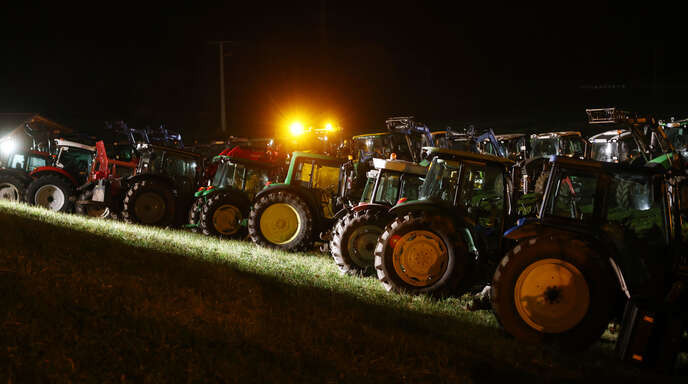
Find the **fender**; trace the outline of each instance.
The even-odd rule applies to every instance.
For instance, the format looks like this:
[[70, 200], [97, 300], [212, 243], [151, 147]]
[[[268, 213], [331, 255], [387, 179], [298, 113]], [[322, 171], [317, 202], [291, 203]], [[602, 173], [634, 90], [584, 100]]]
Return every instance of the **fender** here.
[[30, 174], [33, 178], [41, 177], [48, 173], [53, 172], [60, 174], [66, 178], [76, 187], [78, 186], [78, 182], [73, 176], [63, 169], [58, 167], [50, 166], [45, 166], [43, 167], [39, 167], [33, 170]]
[[389, 209], [390, 213], [398, 217], [404, 216], [406, 213], [414, 211], [432, 212], [433, 213], [442, 212], [446, 212], [452, 209], [446, 202], [440, 202], [432, 200], [410, 200], [396, 205]]
[[252, 202], [251, 202], [246, 193], [240, 190], [233, 187], [225, 187], [223, 188], [215, 188], [208, 190], [202, 191], [201, 196], [205, 197], [209, 199], [216, 194], [222, 194], [231, 195], [239, 200], [241, 205], [242, 214], [247, 215]]
[[151, 180], [155, 180], [159, 181], [168, 185], [174, 196], [176, 196], [177, 190], [172, 181], [165, 177], [157, 175], [143, 174], [132, 176], [122, 181], [122, 189], [127, 190], [131, 186], [137, 182], [149, 179]]
[[362, 202], [352, 208], [352, 211], [356, 212], [366, 210], [381, 210], [388, 211], [391, 207], [388, 205], [376, 203], [366, 203]]

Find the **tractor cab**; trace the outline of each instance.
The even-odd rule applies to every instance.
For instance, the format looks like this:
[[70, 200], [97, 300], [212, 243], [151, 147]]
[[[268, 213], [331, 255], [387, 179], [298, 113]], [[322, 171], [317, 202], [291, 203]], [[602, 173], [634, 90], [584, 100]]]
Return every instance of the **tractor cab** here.
[[93, 157], [96, 152], [96, 147], [62, 139], [58, 139], [56, 142], [57, 153], [54, 163], [55, 167], [61, 168], [74, 177], [79, 185], [83, 184], [87, 179], [89, 170], [93, 161]]
[[[504, 152], [504, 156], [514, 161], [520, 161], [526, 158], [528, 151], [528, 146], [529, 142], [526, 134], [518, 133], [508, 134], [495, 135], [495, 139], [500, 145]], [[485, 145], [487, 140], [482, 141], [483, 153], [499, 156], [498, 152], [493, 145]]]
[[586, 140], [581, 136], [580, 132], [574, 131], [567, 131], [563, 132], [554, 132], [535, 134], [531, 135], [530, 140], [531, 151], [528, 157], [532, 159], [537, 158], [548, 158], [553, 155], [561, 156], [565, 156], [577, 158], [586, 158], [588, 144]]
[[659, 125], [663, 127], [668, 139], [674, 147], [675, 151], [681, 155], [684, 159], [688, 159], [688, 119], [676, 120], [672, 119], [667, 122], [660, 122]]
[[390, 207], [396, 204], [400, 199], [411, 200], [416, 200], [418, 197], [418, 193], [428, 168], [414, 163], [402, 160], [382, 159], [373, 159], [374, 169], [367, 172], [367, 179], [361, 201], [353, 210], [359, 210], [366, 204], [370, 204], [385, 205]]
[[379, 278], [387, 290], [414, 293], [449, 294], [454, 292], [461, 281], [472, 281], [477, 275], [468, 277], [468, 271], [483, 268], [501, 252], [503, 228], [511, 222], [510, 171], [513, 161], [501, 157], [444, 149], [433, 149], [429, 151], [436, 154], [429, 167], [417, 199], [399, 202], [389, 212], [397, 218], [388, 226], [380, 237], [375, 252], [375, 265]]
[[629, 130], [612, 130], [597, 134], [589, 138], [591, 148], [590, 159], [599, 161], [619, 163], [620, 162], [631, 162], [636, 158], [641, 156], [638, 150], [632, 134]]

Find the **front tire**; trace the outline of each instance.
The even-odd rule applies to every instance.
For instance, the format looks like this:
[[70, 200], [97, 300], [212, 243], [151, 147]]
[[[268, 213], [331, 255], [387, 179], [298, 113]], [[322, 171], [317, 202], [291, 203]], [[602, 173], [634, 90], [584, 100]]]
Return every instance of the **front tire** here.
[[24, 200], [25, 188], [25, 183], [18, 178], [9, 174], [0, 175], [0, 199], [10, 201], [17, 202], [21, 202]]
[[194, 199], [194, 200], [189, 211], [188, 223], [192, 232], [196, 233], [200, 232], [200, 222], [201, 212], [204, 202], [204, 197], [198, 197]]
[[613, 276], [600, 255], [582, 241], [571, 240], [534, 238], [515, 247], [502, 259], [493, 277], [492, 306], [499, 321], [508, 333], [522, 341], [538, 344], [555, 344], [566, 350], [581, 350], [598, 340], [610, 321], [616, 292]]
[[413, 294], [430, 294], [436, 296], [443, 296], [455, 293], [459, 283], [465, 274], [469, 260], [469, 254], [460, 230], [455, 227], [451, 218], [439, 215], [414, 216], [408, 213], [405, 217], [396, 219], [388, 226], [379, 238], [375, 251], [375, 266], [378, 278], [387, 291], [403, 292]]
[[248, 208], [244, 206], [234, 197], [228, 193], [216, 193], [206, 201], [202, 207], [202, 211], [199, 223], [200, 230], [204, 235], [213, 236], [219, 236], [231, 238], [242, 238], [245, 234], [245, 227], [242, 227], [241, 222], [246, 216]]
[[262, 196], [255, 203], [249, 217], [249, 235], [254, 243], [270, 248], [291, 251], [305, 250], [311, 247], [313, 242], [313, 214], [304, 200], [299, 196], [288, 191], [277, 191]]
[[391, 219], [385, 212], [378, 210], [363, 210], [365, 211], [350, 212], [338, 221], [335, 225], [332, 238], [329, 244], [329, 249], [334, 260], [342, 274], [365, 274], [373, 270], [375, 257], [374, 252], [378, 239]]
[[128, 223], [135, 223], [163, 227], [173, 225], [175, 216], [175, 201], [169, 186], [156, 180], [143, 180], [133, 184], [126, 193], [123, 203], [123, 209], [122, 213], [124, 220]]
[[62, 212], [71, 212], [73, 205], [72, 198], [75, 193], [74, 187], [70, 181], [63, 177], [58, 175], [46, 175], [33, 180], [29, 185], [26, 191], [26, 199], [29, 204], [40, 206], [53, 211]]

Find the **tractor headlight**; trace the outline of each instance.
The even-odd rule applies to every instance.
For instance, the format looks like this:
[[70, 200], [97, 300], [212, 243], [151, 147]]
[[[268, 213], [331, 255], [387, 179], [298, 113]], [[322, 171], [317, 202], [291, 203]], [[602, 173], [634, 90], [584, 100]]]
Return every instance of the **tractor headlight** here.
[[0, 143], [0, 151], [4, 154], [9, 154], [15, 151], [17, 146], [17, 144], [15, 140], [11, 139], [8, 139], [1, 142]]
[[290, 131], [293, 136], [299, 136], [303, 134], [305, 130], [303, 124], [299, 122], [293, 122], [290, 126]]

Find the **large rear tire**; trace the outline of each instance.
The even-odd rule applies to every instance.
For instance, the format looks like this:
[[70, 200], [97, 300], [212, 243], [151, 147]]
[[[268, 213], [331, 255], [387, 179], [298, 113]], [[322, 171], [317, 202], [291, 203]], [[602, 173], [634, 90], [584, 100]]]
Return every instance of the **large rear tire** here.
[[270, 248], [291, 251], [307, 250], [312, 246], [314, 231], [313, 214], [304, 200], [299, 196], [288, 191], [276, 191], [260, 197], [255, 203], [250, 213], [248, 227], [250, 237], [254, 243]]
[[8, 174], [2, 174], [0, 177], [0, 199], [10, 201], [16, 202], [20, 202], [24, 201], [25, 187], [25, 183], [20, 179], [12, 175]]
[[75, 193], [74, 187], [71, 182], [62, 176], [55, 174], [42, 176], [32, 181], [27, 188], [26, 193], [26, 201], [30, 204], [39, 206], [53, 211], [62, 212], [71, 212], [73, 208], [73, 197]]
[[354, 275], [359, 274], [367, 274], [373, 271], [375, 256], [374, 251], [379, 237], [392, 218], [381, 210], [366, 210], [348, 213], [336, 223], [329, 246], [331, 254], [341, 273]]
[[163, 227], [173, 225], [175, 216], [175, 199], [168, 185], [156, 180], [150, 179], [134, 183], [127, 191], [123, 203], [123, 219], [128, 223], [135, 223]]
[[245, 218], [248, 211], [248, 207], [243, 206], [239, 200], [233, 197], [231, 193], [216, 193], [206, 201], [202, 207], [202, 211], [199, 223], [200, 230], [204, 235], [225, 237], [232, 238], [240, 238], [246, 235], [246, 228], [241, 225], [241, 221]]
[[464, 276], [469, 262], [469, 254], [460, 230], [455, 227], [451, 218], [445, 216], [425, 214], [421, 216], [407, 215], [402, 218], [397, 218], [388, 226], [379, 238], [375, 251], [375, 266], [378, 278], [387, 291], [403, 292], [413, 294], [430, 294], [436, 296], [445, 296], [455, 293], [459, 283]]
[[525, 342], [540, 344], [555, 344], [566, 350], [581, 350], [598, 340], [610, 321], [617, 292], [612, 273], [599, 254], [583, 241], [555, 239], [540, 239], [534, 238], [515, 247], [505, 255], [494, 274], [492, 288], [492, 306], [499, 321], [508, 333]]

